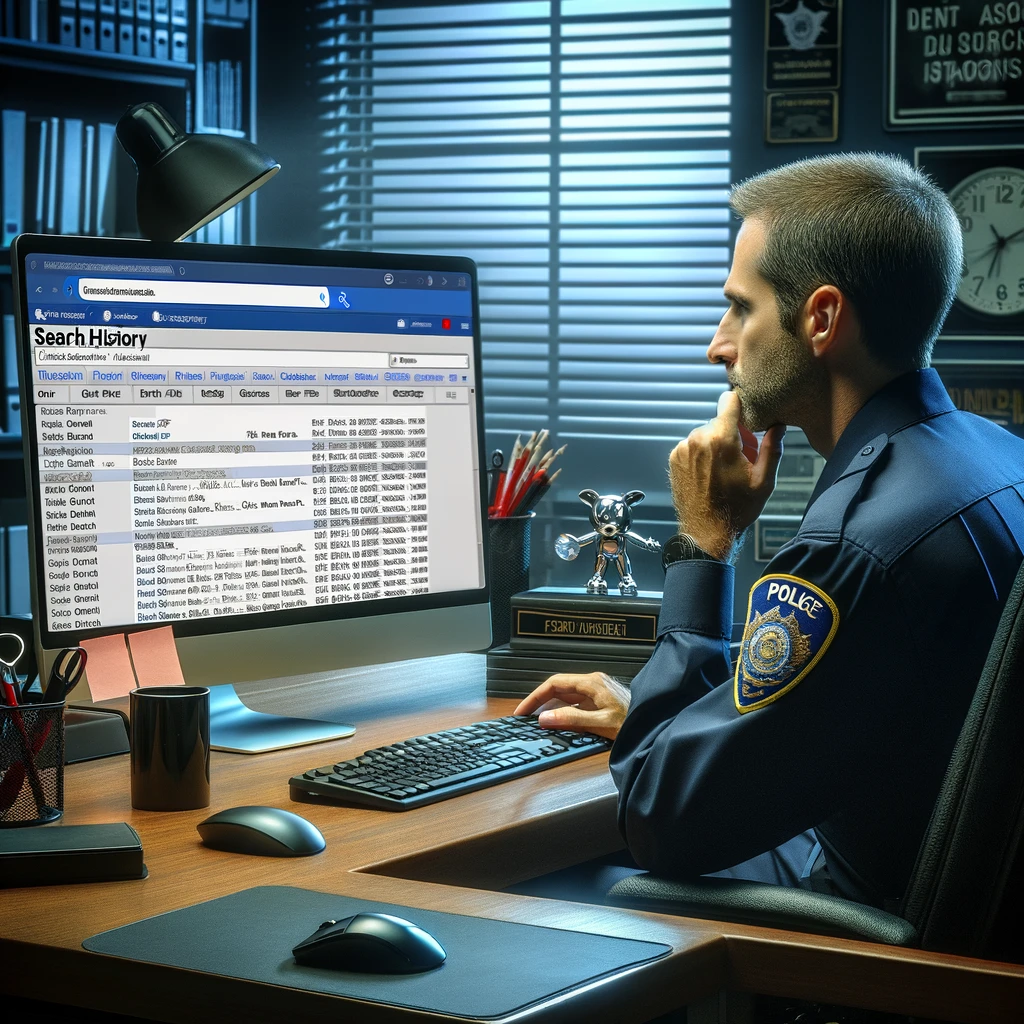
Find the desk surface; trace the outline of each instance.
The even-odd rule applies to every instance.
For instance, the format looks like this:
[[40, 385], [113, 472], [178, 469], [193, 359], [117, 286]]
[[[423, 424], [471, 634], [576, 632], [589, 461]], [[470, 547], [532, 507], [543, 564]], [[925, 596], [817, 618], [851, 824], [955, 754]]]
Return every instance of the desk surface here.
[[[89, 954], [80, 947], [85, 938], [102, 931], [257, 885], [289, 885], [416, 907], [664, 942], [675, 948], [670, 957], [556, 1006], [540, 1007], [519, 1019], [531, 1021], [642, 1021], [726, 989], [817, 1000], [964, 1022], [1018, 1021], [1024, 1001], [1024, 967], [884, 947], [866, 943], [503, 894], [497, 889], [622, 847], [615, 825], [615, 800], [604, 754], [409, 812], [398, 813], [291, 802], [286, 779], [298, 772], [411, 736], [510, 713], [514, 701], [485, 698], [483, 657], [462, 655], [290, 680], [266, 681], [237, 688], [255, 710], [347, 721], [358, 727], [351, 739], [254, 756], [213, 752], [211, 808], [175, 813], [136, 811], [130, 805], [128, 755], [67, 767], [64, 824], [127, 820], [141, 836], [150, 876], [145, 880], [0, 891], [0, 993], [170, 1021], [318, 1019], [353, 1006], [335, 998]], [[327, 850], [316, 857], [289, 859], [246, 857], [203, 848], [194, 825], [214, 811], [239, 804], [268, 804], [292, 809], [315, 823], [327, 838]], [[420, 1014], [357, 1003], [359, 1021], [410, 1021]]]

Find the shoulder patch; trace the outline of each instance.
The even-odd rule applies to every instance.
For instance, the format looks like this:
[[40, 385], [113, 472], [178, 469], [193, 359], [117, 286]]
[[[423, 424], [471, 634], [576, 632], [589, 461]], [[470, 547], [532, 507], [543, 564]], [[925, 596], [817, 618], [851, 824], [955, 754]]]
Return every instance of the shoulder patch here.
[[833, 601], [818, 587], [794, 576], [776, 574], [763, 577], [752, 588], [749, 596], [747, 617], [735, 674], [734, 697], [737, 710], [742, 714], [771, 703], [796, 686], [811, 670], [831, 643], [839, 624], [839, 613]]

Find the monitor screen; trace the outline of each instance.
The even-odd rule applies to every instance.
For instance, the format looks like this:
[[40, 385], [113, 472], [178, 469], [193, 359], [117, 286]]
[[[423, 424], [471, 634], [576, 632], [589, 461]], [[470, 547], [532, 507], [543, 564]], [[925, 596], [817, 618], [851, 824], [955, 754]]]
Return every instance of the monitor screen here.
[[[409, 631], [407, 615], [471, 607], [486, 611], [486, 490], [481, 471], [482, 424], [475, 266], [457, 258], [22, 236], [15, 249], [36, 616], [43, 649], [60, 647], [89, 636], [173, 622], [178, 638], [207, 638], [204, 657], [229, 634], [282, 628], [262, 640], [289, 651], [282, 664], [298, 670], [383, 659], [368, 636], [376, 622], [391, 658], [441, 652]], [[239, 668], [239, 679], [267, 673], [266, 665]], [[360, 627], [343, 642], [338, 624], [355, 621]], [[301, 649], [312, 643], [328, 649], [312, 659]], [[464, 650], [472, 638], [459, 636], [447, 644]], [[350, 650], [358, 636], [365, 652]]]

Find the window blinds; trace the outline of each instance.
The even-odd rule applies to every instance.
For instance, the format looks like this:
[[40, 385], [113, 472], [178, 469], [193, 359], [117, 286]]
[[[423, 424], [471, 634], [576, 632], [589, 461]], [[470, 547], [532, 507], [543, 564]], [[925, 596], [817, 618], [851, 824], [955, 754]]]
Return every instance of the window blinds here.
[[560, 443], [609, 445], [656, 468], [663, 481], [666, 451], [694, 425], [711, 417], [726, 376], [706, 362], [705, 351], [724, 308], [721, 292], [729, 260], [729, 168], [730, 0], [524, 0], [432, 3], [426, 0], [328, 0], [317, 8], [323, 171], [321, 218], [327, 247], [467, 254], [479, 263], [486, 422], [490, 442], [508, 445], [513, 434], [547, 426]]

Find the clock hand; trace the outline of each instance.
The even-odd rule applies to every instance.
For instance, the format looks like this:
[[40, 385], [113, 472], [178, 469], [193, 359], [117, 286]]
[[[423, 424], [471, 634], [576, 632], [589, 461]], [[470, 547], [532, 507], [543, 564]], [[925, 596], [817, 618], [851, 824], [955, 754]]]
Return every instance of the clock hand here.
[[996, 239], [996, 245], [1002, 245], [1006, 243], [1007, 239], [1003, 238], [996, 230], [993, 224], [990, 223], [990, 228]]

